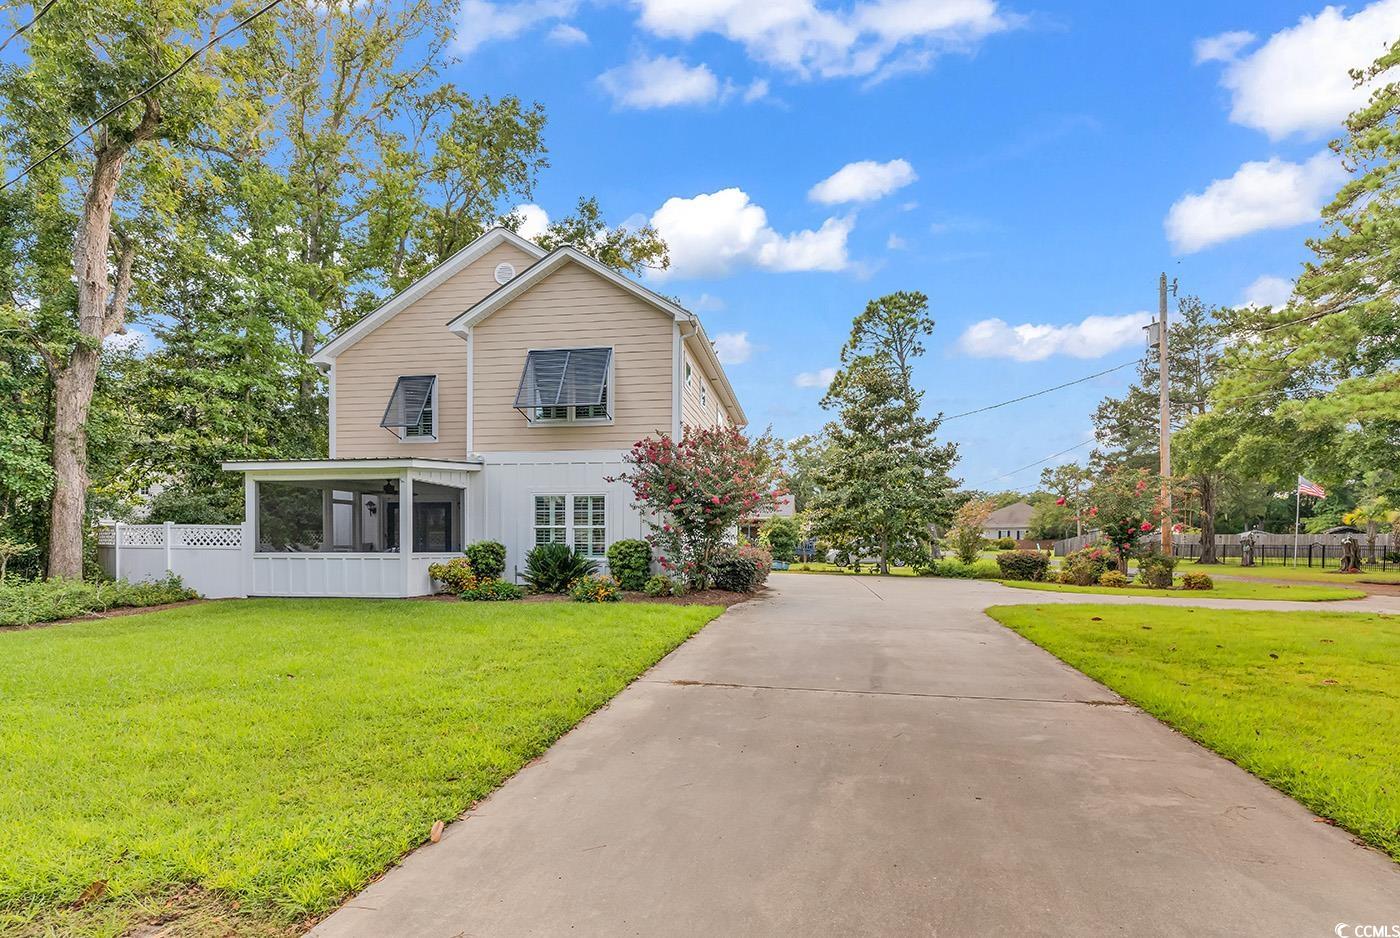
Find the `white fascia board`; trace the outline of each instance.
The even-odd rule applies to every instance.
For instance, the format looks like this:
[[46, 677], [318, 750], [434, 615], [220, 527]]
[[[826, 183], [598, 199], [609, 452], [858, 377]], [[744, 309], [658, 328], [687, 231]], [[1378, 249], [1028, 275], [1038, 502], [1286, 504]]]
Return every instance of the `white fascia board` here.
[[326, 369], [336, 357], [353, 344], [457, 273], [463, 268], [502, 243], [509, 243], [537, 259], [545, 257], [547, 253], [535, 244], [502, 227], [494, 227], [460, 250], [348, 329], [331, 339], [311, 356], [311, 361]]
[[576, 263], [675, 319], [688, 322], [694, 318], [690, 312], [570, 246], [564, 246], [553, 250], [550, 254], [455, 318], [448, 325], [453, 332], [463, 336], [475, 325], [529, 289], [534, 284], [567, 262]]
[[483, 464], [478, 460], [467, 461], [414, 458], [364, 458], [358, 459], [300, 460], [233, 461], [220, 464], [223, 470], [235, 472], [299, 472], [352, 473], [368, 471], [418, 469], [460, 471], [479, 471]]

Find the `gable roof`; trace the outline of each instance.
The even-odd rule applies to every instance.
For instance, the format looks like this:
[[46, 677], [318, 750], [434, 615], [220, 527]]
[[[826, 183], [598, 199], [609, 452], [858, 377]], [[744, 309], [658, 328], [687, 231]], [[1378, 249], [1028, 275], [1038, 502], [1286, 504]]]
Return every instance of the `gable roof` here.
[[369, 333], [497, 246], [508, 243], [537, 259], [545, 257], [546, 251], [504, 227], [495, 226], [452, 255], [432, 270], [353, 325], [327, 341], [311, 357], [312, 363], [328, 367], [336, 357]]
[[1007, 527], [1012, 528], [1028, 527], [1032, 516], [1033, 510], [1032, 506], [1022, 501], [999, 509], [991, 513], [983, 524], [983, 528]]
[[682, 331], [682, 339], [702, 361], [739, 426], [747, 425], [747, 419], [713, 346], [697, 316], [677, 304], [571, 246], [567, 245], [557, 248], [447, 323], [451, 331], [465, 338], [472, 328], [568, 263], [572, 263], [609, 282], [679, 323], [692, 326], [689, 332]]

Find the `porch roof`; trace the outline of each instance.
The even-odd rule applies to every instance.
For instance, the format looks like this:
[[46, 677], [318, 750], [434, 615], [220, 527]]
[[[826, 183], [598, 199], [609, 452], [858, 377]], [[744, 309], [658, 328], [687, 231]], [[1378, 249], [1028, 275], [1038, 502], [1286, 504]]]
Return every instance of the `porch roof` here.
[[333, 475], [338, 472], [353, 473], [362, 473], [367, 470], [401, 471], [411, 469], [445, 471], [481, 471], [483, 464], [479, 459], [465, 460], [412, 458], [346, 458], [342, 459], [238, 461], [221, 463], [225, 471], [240, 472], [324, 472]]

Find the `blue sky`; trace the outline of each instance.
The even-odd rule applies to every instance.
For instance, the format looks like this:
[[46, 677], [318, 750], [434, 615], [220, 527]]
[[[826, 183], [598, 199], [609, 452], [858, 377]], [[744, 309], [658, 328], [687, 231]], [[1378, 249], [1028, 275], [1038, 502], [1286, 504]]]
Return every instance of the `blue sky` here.
[[[546, 105], [551, 164], [534, 201], [549, 216], [566, 212], [579, 194], [596, 194], [612, 222], [649, 218], [672, 244], [676, 270], [651, 284], [696, 308], [732, 363], [727, 368], [755, 427], [769, 425], [786, 438], [821, 427], [821, 370], [834, 366], [851, 319], [870, 298], [898, 289], [924, 291], [939, 325], [918, 374], [930, 409], [952, 414], [1092, 373], [1141, 354], [1140, 312], [1155, 308], [1157, 274], [1163, 270], [1209, 302], [1280, 301], [1300, 268], [1319, 208], [1343, 178], [1325, 146], [1358, 98], [1344, 72], [1373, 58], [1400, 30], [1400, 0], [1337, 8], [1300, 2], [995, 3], [990, 0], [875, 0], [831, 8], [803, 1], [659, 0], [595, 4], [574, 0], [468, 1], [461, 12], [457, 61], [444, 74], [474, 93], [514, 94]], [[974, 486], [1032, 487], [1038, 468], [997, 481], [996, 476], [1087, 440], [1095, 401], [1124, 386], [1131, 369], [1029, 402], [948, 424], [944, 435], [962, 444], [958, 475]]]

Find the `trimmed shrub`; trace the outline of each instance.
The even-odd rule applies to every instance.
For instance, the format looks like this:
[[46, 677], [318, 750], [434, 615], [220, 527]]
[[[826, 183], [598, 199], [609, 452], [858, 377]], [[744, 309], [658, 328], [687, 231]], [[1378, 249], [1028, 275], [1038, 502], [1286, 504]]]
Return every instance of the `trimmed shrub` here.
[[198, 593], [185, 587], [179, 577], [171, 575], [159, 580], [133, 583], [123, 580], [97, 582], [59, 579], [26, 581], [10, 579], [0, 583], [0, 626], [25, 625], [86, 615], [114, 608], [153, 606], [198, 598]]
[[476, 585], [478, 579], [469, 557], [462, 556], [443, 563], [434, 563], [429, 565], [428, 572], [431, 578], [444, 586], [445, 592], [460, 593], [464, 590]]
[[799, 541], [799, 524], [791, 517], [774, 516], [766, 520], [761, 527], [759, 537], [760, 544], [768, 548], [774, 559], [785, 562], [793, 562], [796, 558], [796, 552]]
[[568, 591], [575, 602], [595, 603], [616, 602], [621, 601], [621, 588], [618, 581], [610, 575], [586, 575], [575, 580]]
[[504, 580], [496, 579], [480, 579], [475, 581], [474, 585], [462, 590], [459, 594], [460, 599], [466, 601], [508, 601], [522, 599], [525, 591], [519, 586]]
[[527, 554], [524, 578], [530, 589], [538, 593], [563, 594], [577, 579], [597, 573], [597, 562], [576, 554], [568, 545], [560, 543], [547, 543], [536, 546]]
[[1008, 550], [997, 555], [996, 562], [1002, 575], [1007, 579], [1018, 580], [1041, 581], [1045, 580], [1049, 565], [1049, 558], [1041, 552], [1032, 550]]
[[928, 576], [969, 579], [995, 579], [1003, 577], [1000, 568], [994, 561], [985, 558], [981, 558], [966, 564], [955, 558], [944, 558], [918, 567], [916, 571], [920, 576]]
[[493, 580], [499, 579], [505, 571], [506, 547], [499, 542], [487, 540], [471, 544], [465, 549], [464, 553], [476, 577], [480, 579]]
[[1100, 575], [1098, 585], [1106, 587], [1121, 588], [1125, 588], [1129, 586], [1131, 581], [1126, 575], [1115, 569], [1107, 571]]
[[647, 541], [638, 539], [626, 539], [613, 542], [607, 549], [607, 557], [610, 573], [626, 591], [639, 591], [643, 589], [650, 573], [651, 565], [651, 546]]
[[738, 548], [738, 556], [754, 565], [755, 571], [755, 585], [761, 585], [765, 583], [773, 567], [773, 557], [770, 551], [762, 547], [753, 545], [745, 545]]
[[1177, 561], [1176, 557], [1164, 555], [1156, 552], [1148, 552], [1141, 555], [1138, 559], [1138, 572], [1137, 579], [1140, 584], [1153, 589], [1171, 589], [1173, 582], [1173, 572]]
[[1108, 569], [1111, 559], [1108, 551], [1101, 547], [1091, 546], [1074, 552], [1066, 556], [1061, 566], [1057, 579], [1061, 583], [1085, 586], [1097, 584], [1100, 576]]
[[993, 541], [992, 545], [995, 549], [1004, 551], [1016, 550], [1016, 541], [1010, 537], [1001, 537]]
[[642, 590], [650, 597], [665, 597], [673, 595], [674, 587], [674, 582], [671, 578], [661, 574], [654, 574], [647, 579]]
[[758, 568], [752, 559], [743, 557], [737, 552], [720, 557], [715, 564], [715, 571], [713, 582], [714, 588], [725, 591], [745, 593], [753, 591], [759, 583], [759, 573]]
[[1188, 590], [1210, 590], [1214, 588], [1213, 580], [1208, 574], [1196, 572], [1188, 572], [1182, 576], [1182, 588]]

